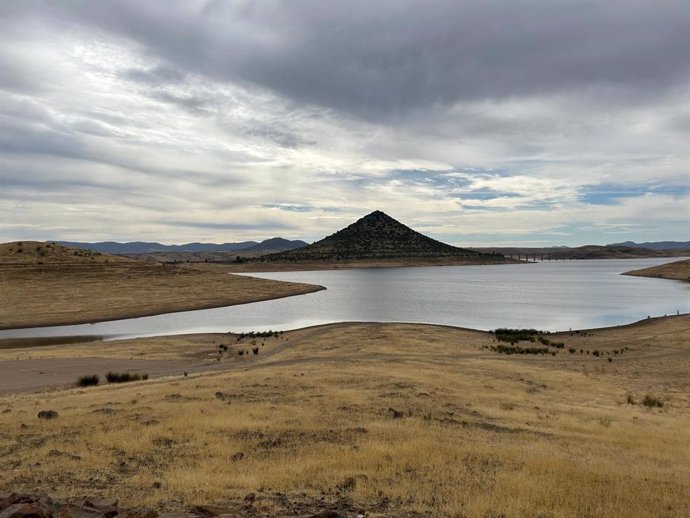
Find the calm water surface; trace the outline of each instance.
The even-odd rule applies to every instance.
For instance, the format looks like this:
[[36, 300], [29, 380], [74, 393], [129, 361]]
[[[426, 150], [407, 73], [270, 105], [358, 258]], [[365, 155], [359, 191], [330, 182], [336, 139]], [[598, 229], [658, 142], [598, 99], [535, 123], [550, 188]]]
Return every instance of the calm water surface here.
[[17, 337], [97, 335], [106, 338], [163, 335], [187, 333], [262, 330], [285, 330], [318, 324], [347, 321], [413, 322], [443, 324], [488, 330], [500, 327], [530, 327], [552, 331], [626, 324], [646, 317], [690, 311], [690, 283], [619, 275], [625, 271], [670, 262], [669, 258], [657, 259], [565, 261], [510, 265], [337, 270], [333, 271], [263, 273], [252, 276], [324, 285], [328, 289], [316, 293], [238, 306], [185, 312], [83, 325], [0, 331], [0, 338]]

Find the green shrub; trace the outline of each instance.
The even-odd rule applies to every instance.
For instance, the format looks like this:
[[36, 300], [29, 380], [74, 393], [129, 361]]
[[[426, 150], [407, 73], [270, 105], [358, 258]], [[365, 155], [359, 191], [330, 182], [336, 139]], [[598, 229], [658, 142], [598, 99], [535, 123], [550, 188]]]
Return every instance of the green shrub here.
[[521, 329], [499, 328], [494, 331], [496, 338], [500, 341], [508, 342], [513, 344], [519, 341], [527, 341], [534, 342], [535, 340], [534, 336], [542, 333], [534, 329]]
[[149, 376], [148, 374], [130, 373], [125, 372], [121, 373], [111, 371], [106, 374], [106, 380], [110, 383], [122, 383], [134, 381], [147, 380]]
[[98, 385], [99, 381], [99, 375], [86, 375], [79, 378], [77, 382], [77, 386], [82, 387], [93, 386]]

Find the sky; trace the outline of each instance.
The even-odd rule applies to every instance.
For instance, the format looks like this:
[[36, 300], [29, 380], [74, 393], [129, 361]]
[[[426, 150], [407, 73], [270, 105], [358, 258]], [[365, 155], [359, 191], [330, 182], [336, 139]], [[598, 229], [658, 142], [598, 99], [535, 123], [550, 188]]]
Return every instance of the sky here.
[[0, 1], [0, 242], [16, 240], [231, 242], [279, 236], [314, 241], [332, 233], [372, 211], [381, 210], [418, 231], [458, 246], [603, 244], [625, 241], [690, 240], [690, 4], [685, 0], [556, 0], [355, 0], [346, 2], [326, 0], [122, 0]]

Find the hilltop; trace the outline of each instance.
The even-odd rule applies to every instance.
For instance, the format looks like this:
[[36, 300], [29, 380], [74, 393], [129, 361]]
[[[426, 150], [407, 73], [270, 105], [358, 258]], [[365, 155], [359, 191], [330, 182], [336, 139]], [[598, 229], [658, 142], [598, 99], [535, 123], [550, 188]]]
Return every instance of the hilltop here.
[[345, 228], [323, 239], [305, 247], [264, 256], [260, 259], [267, 262], [329, 262], [352, 261], [376, 261], [422, 259], [428, 260], [455, 259], [480, 262], [490, 260], [504, 259], [498, 254], [488, 254], [452, 246], [433, 239], [413, 230], [384, 213], [378, 210], [371, 213]]
[[100, 242], [81, 242], [57, 241], [57, 244], [80, 249], [87, 249], [103, 253], [118, 254], [133, 256], [139, 256], [143, 254], [164, 253], [186, 253], [235, 252], [239, 251], [246, 252], [263, 252], [268, 251], [275, 252], [305, 246], [306, 242], [299, 240], [290, 240], [278, 237], [274, 237], [260, 242], [256, 241], [251, 241], [220, 243], [209, 243], [197, 242], [174, 245], [166, 245], [156, 242], [143, 242], [139, 241], [122, 243], [110, 241]]
[[124, 263], [132, 262], [131, 259], [101, 253], [96, 251], [73, 248], [50, 242], [28, 241], [18, 241], [0, 244], [0, 265], [6, 265], [79, 264]]

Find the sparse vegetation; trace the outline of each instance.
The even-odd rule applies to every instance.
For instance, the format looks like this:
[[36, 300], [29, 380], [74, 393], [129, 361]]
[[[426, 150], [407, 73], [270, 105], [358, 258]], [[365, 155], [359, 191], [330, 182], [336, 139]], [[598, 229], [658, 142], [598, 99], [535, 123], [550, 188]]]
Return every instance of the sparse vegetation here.
[[[246, 362], [228, 362], [229, 370], [183, 378], [181, 369], [170, 381], [120, 386], [115, 390], [76, 390], [2, 396], [0, 409], [11, 406], [13, 412], [0, 415], [4, 485], [13, 491], [46, 490], [58, 498], [82, 493], [85, 486], [93, 496], [153, 507], [164, 515], [202, 503], [230, 505], [238, 517], [247, 514], [245, 496], [254, 493], [252, 506], [257, 516], [305, 516], [344, 505], [348, 517], [363, 509], [372, 517], [419, 516], [480, 518], [590, 515], [603, 518], [689, 514], [687, 468], [690, 431], [687, 330], [650, 323], [649, 327], [600, 331], [576, 344], [599, 352], [650, 343], [644, 354], [630, 354], [620, 368], [591, 370], [597, 375], [582, 376], [583, 356], [560, 355], [556, 369], [553, 362], [487, 354], [481, 346], [510, 346], [488, 334], [448, 328], [410, 325], [353, 324], [289, 333], [293, 347], [276, 348], [278, 354], [252, 357], [259, 368], [249, 368]], [[88, 345], [88, 350], [129, 357], [140, 349], [150, 358], [209, 354], [210, 336], [151, 339]], [[39, 421], [36, 412], [52, 408], [61, 416], [51, 421]], [[641, 401], [647, 391], [651, 398], [664, 402], [664, 407], [645, 407]], [[51, 347], [30, 352], [48, 357], [58, 352]], [[665, 351], [660, 360], [650, 362], [648, 352]], [[528, 347], [538, 346], [558, 355], [558, 348], [525, 342]], [[227, 335], [213, 335], [216, 344], [227, 343]], [[624, 405], [627, 394], [640, 406]], [[62, 350], [84, 351], [75, 345]]]
[[147, 380], [150, 376], [146, 373], [142, 374], [136, 373], [131, 373], [125, 372], [119, 373], [110, 371], [112, 372], [107, 372], [106, 379], [109, 383], [123, 383], [143, 380]]
[[[491, 346], [491, 350], [498, 353], [511, 355], [514, 354], [549, 354], [550, 350], [546, 347], [532, 347], [510, 346], [505, 346], [501, 344], [495, 346]], [[555, 355], [555, 352], [552, 353]]]
[[237, 335], [237, 341], [241, 341], [245, 339], [268, 338], [272, 337], [276, 339], [283, 334], [283, 331], [274, 331], [271, 330], [267, 331], [253, 331], [249, 332], [241, 333]]
[[526, 341], [535, 342], [535, 336], [541, 333], [534, 329], [519, 329], [499, 328], [494, 331], [496, 338], [500, 341], [508, 342], [514, 344], [520, 341]]
[[642, 403], [644, 406], [649, 407], [656, 408], [654, 407], [661, 408], [664, 406], [664, 402], [660, 399], [654, 396], [650, 395], [646, 395], [643, 400]]
[[99, 375], [86, 375], [80, 377], [77, 382], [77, 386], [81, 387], [94, 386], [99, 384]]

